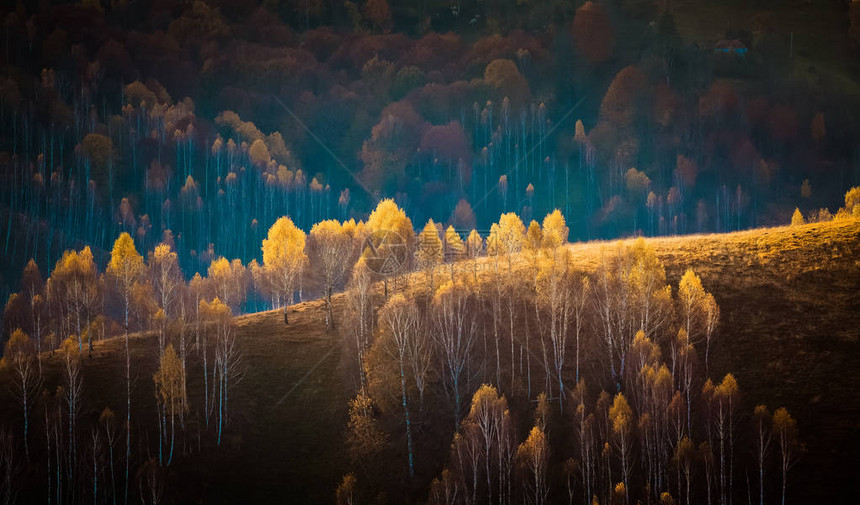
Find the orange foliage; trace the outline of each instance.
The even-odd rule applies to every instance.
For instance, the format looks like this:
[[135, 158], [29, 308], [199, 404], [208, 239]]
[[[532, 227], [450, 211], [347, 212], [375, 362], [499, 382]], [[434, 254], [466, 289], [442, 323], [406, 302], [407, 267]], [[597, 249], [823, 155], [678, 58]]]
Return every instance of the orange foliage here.
[[600, 111], [600, 121], [606, 121], [619, 128], [625, 128], [631, 126], [637, 105], [643, 93], [645, 84], [645, 76], [636, 66], [629, 66], [619, 71], [609, 88], [601, 104]]

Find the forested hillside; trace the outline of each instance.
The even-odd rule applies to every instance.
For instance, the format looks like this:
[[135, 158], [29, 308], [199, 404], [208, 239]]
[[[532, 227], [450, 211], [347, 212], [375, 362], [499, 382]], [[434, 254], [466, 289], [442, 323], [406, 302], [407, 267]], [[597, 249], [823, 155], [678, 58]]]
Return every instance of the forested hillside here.
[[[209, 0], [3, 2], [4, 34], [0, 65], [0, 178], [0, 224], [5, 294], [15, 289], [22, 266], [32, 257], [45, 272], [67, 249], [90, 245], [98, 261], [120, 230], [131, 233], [139, 249], [149, 250], [162, 241], [175, 242], [184, 271], [203, 271], [218, 255], [250, 262], [266, 229], [284, 213], [305, 230], [322, 218], [365, 217], [380, 197], [393, 197], [413, 220], [447, 222], [462, 230], [487, 228], [501, 212], [516, 211], [527, 220], [559, 207], [577, 238], [609, 238], [638, 231], [647, 235], [731, 230], [785, 222], [796, 205], [806, 214], [837, 205], [842, 194], [858, 182], [857, 125], [858, 70], [852, 47], [860, 8], [823, 0], [789, 5], [775, 4], [621, 1], [591, 2], [409, 2], [395, 1], [321, 2]], [[743, 53], [720, 50], [724, 41], [740, 44]]]
[[[470, 493], [496, 502], [527, 503], [536, 476], [548, 502], [586, 502], [589, 491], [601, 502], [657, 499], [664, 491], [679, 503], [718, 502], [723, 495], [738, 500], [762, 493], [767, 501], [781, 499], [783, 449], [787, 450], [787, 502], [802, 503], [816, 497], [846, 504], [855, 493], [850, 469], [857, 464], [856, 405], [852, 401], [857, 355], [858, 220], [845, 218], [830, 222], [718, 235], [577, 244], [555, 249], [549, 244], [565, 230], [563, 221], [545, 220], [539, 247], [512, 254], [509, 268], [504, 251], [491, 249], [489, 258], [464, 259], [389, 280], [388, 286], [357, 274], [346, 293], [333, 295], [331, 320], [325, 299], [292, 306], [287, 326], [280, 310], [225, 319], [229, 311], [219, 300], [201, 303], [199, 321], [129, 337], [132, 385], [131, 492], [145, 503], [214, 502], [329, 502], [337, 495], [364, 502], [468, 503]], [[96, 340], [91, 353], [71, 339], [61, 350], [39, 357], [41, 394], [34, 395], [29, 428], [29, 465], [23, 449], [20, 395], [3, 395], [0, 405], [18, 418], [5, 419], [3, 462], [19, 499], [42, 501], [48, 491], [58, 503], [75, 498], [105, 500], [124, 494], [122, 416], [126, 399], [124, 339]], [[619, 300], [600, 288], [633, 289], [629, 303], [641, 310], [642, 277], [605, 277], [616, 265], [670, 285], [671, 292], [651, 291], [653, 331], [610, 348], [601, 327], [600, 307], [615, 311]], [[491, 443], [489, 476], [484, 468], [484, 454], [477, 444], [480, 408], [488, 408], [483, 419], [510, 440], [506, 454]], [[13, 393], [22, 388], [12, 352], [0, 377]], [[459, 384], [452, 390], [450, 358], [463, 359]], [[398, 373], [397, 330], [404, 346], [404, 383]], [[403, 407], [411, 414], [412, 445], [407, 446]], [[664, 396], [641, 396], [641, 387], [666, 387]], [[611, 370], [620, 353], [627, 355], [627, 372]], [[641, 430], [650, 425], [667, 437], [662, 443]], [[760, 475], [756, 448], [768, 441]], [[461, 325], [463, 340], [440, 338]], [[645, 486], [656, 478], [666, 479], [654, 492]], [[563, 293], [556, 306], [547, 290]], [[539, 456], [543, 464], [535, 469], [528, 461]], [[662, 381], [648, 386], [650, 372]], [[456, 491], [458, 498], [446, 501], [442, 496]], [[652, 401], [668, 402], [657, 412]], [[513, 368], [509, 348], [515, 346]]]

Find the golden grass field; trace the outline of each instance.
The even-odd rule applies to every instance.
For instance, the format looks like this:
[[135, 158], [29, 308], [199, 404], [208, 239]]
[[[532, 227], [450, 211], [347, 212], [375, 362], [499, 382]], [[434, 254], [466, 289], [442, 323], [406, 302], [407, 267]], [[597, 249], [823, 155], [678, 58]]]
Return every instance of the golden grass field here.
[[[734, 233], [647, 239], [665, 265], [669, 282], [675, 287], [686, 268], [693, 267], [721, 307], [720, 328], [712, 349], [711, 375], [715, 377], [731, 370], [741, 386], [743, 414], [750, 413], [757, 403], [766, 403], [772, 410], [783, 405], [796, 417], [807, 451], [793, 471], [792, 502], [803, 503], [815, 496], [842, 503], [857, 490], [854, 473], [860, 466], [860, 369], [860, 220], [852, 219], [793, 227], [768, 228]], [[211, 429], [198, 439], [201, 421], [189, 418], [188, 434], [176, 450], [189, 452], [190, 457], [178, 457], [166, 484], [185, 503], [329, 503], [339, 479], [350, 469], [343, 441], [348, 399], [356, 391], [351, 371], [354, 359], [344, 349], [337, 332], [324, 331], [324, 303], [313, 301], [291, 307], [290, 326], [284, 326], [278, 310], [236, 317], [237, 330], [244, 355], [244, 376], [231, 392], [231, 421], [221, 447], [215, 447]], [[125, 415], [124, 350], [121, 338], [97, 342], [93, 356], [83, 359], [84, 411], [81, 427], [90, 423], [106, 405]], [[152, 376], [157, 366], [155, 337], [135, 334], [131, 339], [133, 373], [136, 379], [133, 394], [133, 441], [137, 456], [153, 451], [156, 415]], [[615, 242], [589, 242], [569, 246], [575, 262], [585, 270], [596, 267], [605, 248]], [[190, 354], [188, 389], [193, 412], [202, 410], [202, 369], [193, 350]], [[0, 394], [0, 408], [7, 424], [21, 417], [9, 394]], [[46, 384], [59, 385], [59, 356], [48, 357]], [[33, 413], [32, 440], [42, 446], [42, 406]], [[336, 318], [343, 308], [343, 295], [334, 296]], [[380, 465], [399, 468], [399, 453]], [[438, 455], [443, 459], [449, 439], [439, 441]], [[429, 469], [436, 472], [445, 461], [434, 461]], [[0, 372], [0, 382], [9, 383], [8, 374]], [[748, 447], [741, 436], [738, 451]], [[392, 470], [389, 480], [400, 475]]]

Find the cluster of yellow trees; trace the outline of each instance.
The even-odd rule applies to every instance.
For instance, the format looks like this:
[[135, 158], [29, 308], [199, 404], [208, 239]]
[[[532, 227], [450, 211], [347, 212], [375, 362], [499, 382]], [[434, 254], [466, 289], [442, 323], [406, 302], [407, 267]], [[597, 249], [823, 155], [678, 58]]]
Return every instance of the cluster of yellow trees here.
[[[805, 218], [799, 208], [795, 208], [790, 221], [792, 226], [796, 226], [804, 224], [808, 222], [823, 222], [851, 218], [856, 218], [860, 217], [860, 187], [853, 187], [846, 192], [844, 199], [845, 205], [837, 210], [836, 214], [832, 214], [828, 208], [822, 208], [809, 212]], [[808, 185], [808, 180], [805, 180], [804, 186]]]
[[[735, 453], [737, 437], [750, 435], [738, 421], [744, 417], [739, 386], [731, 372], [715, 382], [711, 379], [710, 350], [717, 333], [720, 309], [694, 270], [687, 270], [674, 290], [656, 253], [643, 239], [605, 248], [596, 267], [577, 264], [567, 248], [567, 228], [561, 213], [555, 212], [526, 226], [514, 213], [504, 215], [492, 227], [484, 247], [488, 257], [435, 280], [440, 271], [420, 253], [424, 275], [414, 277], [394, 294], [373, 290], [361, 258], [354, 268], [344, 315], [355, 338], [346, 340], [356, 353], [358, 394], [351, 403], [348, 444], [357, 471], [345, 477], [336, 495], [343, 502], [380, 490], [369, 465], [392, 440], [405, 440], [404, 469], [413, 478], [418, 460], [431, 457], [416, 450], [434, 445], [423, 437], [438, 432], [445, 418], [454, 419], [448, 466], [429, 487], [430, 503], [551, 503], [561, 499], [557, 476], [564, 475], [569, 499], [590, 503], [632, 503], [636, 500], [665, 503], [729, 503], [738, 492], [738, 462], [752, 463]], [[755, 408], [757, 491], [763, 500], [768, 493], [767, 475], [777, 452], [783, 488], [798, 448], [795, 422], [783, 407], [772, 415], [763, 404]], [[430, 222], [416, 238], [438, 250], [444, 235]], [[523, 423], [530, 409], [523, 406], [536, 401], [533, 424]], [[472, 396], [471, 408], [464, 413], [461, 398]], [[775, 452], [770, 440], [780, 441]], [[573, 426], [573, 433], [558, 433]]]
[[[157, 335], [157, 369], [152, 378], [157, 399], [158, 449], [154, 468], [173, 463], [177, 434], [185, 435], [189, 413], [196, 415], [208, 429], [212, 420], [220, 445], [223, 428], [228, 421], [229, 390], [242, 373], [242, 355], [231, 317], [252, 297], [284, 310], [284, 322], [288, 323], [288, 305], [304, 290], [322, 294], [327, 302], [326, 327], [334, 328], [333, 293], [348, 283], [369, 289], [374, 281], [382, 280], [387, 289], [390, 277], [397, 283], [421, 260], [433, 266], [446, 260], [445, 254], [429, 254], [427, 244], [415, 255], [417, 239], [410, 220], [392, 200], [383, 200], [365, 222], [327, 220], [315, 224], [307, 235], [287, 217], [276, 220], [262, 244], [262, 263], [253, 260], [247, 267], [237, 260], [220, 257], [211, 262], [205, 276], [196, 274], [186, 282], [170, 236], [143, 257], [129, 233], [121, 233], [109, 254], [104, 271], [90, 247], [64, 252], [46, 280], [33, 260], [24, 269], [20, 291], [9, 297], [3, 317], [8, 337], [4, 351], [3, 367], [13, 370], [15, 397], [22, 403], [23, 445], [29, 455], [30, 422], [35, 406], [51, 402], [66, 405], [57, 415], [46, 418], [47, 441], [57, 460], [49, 485], [55, 490], [68, 489], [81, 458], [76, 449], [81, 434], [76, 426], [83, 391], [82, 356], [93, 353], [94, 342], [106, 337], [123, 337], [126, 398], [124, 426], [125, 457], [120, 477], [115, 480], [113, 450], [117, 439], [117, 423], [111, 421], [99, 440], [110, 439], [111, 492], [115, 496], [128, 494], [132, 460], [133, 400], [136, 361], [129, 334], [143, 329]], [[186, 389], [193, 355], [203, 381], [202, 401], [192, 402]], [[43, 360], [59, 348], [63, 372], [58, 380], [43, 373]], [[438, 243], [455, 248], [458, 259], [467, 248], [452, 227]], [[467, 241], [473, 257], [480, 253], [483, 243], [475, 230]], [[115, 414], [108, 408], [105, 419], [114, 420]], [[192, 405], [198, 403], [201, 413], [192, 412]]]
[[[173, 463], [178, 420], [183, 435], [190, 406], [187, 389], [189, 352], [195, 352], [202, 365], [204, 387], [201, 417], [207, 429], [212, 419], [216, 421], [218, 445], [227, 416], [228, 392], [241, 372], [241, 353], [236, 341], [231, 308], [218, 297], [233, 301], [237, 291], [224, 276], [220, 261], [212, 265], [208, 280], [197, 275], [188, 283], [183, 279], [176, 252], [167, 244], [159, 244], [145, 261], [129, 235], [123, 232], [116, 240], [104, 273], [100, 273], [90, 248], [65, 252], [45, 282], [33, 260], [25, 268], [20, 292], [12, 296], [6, 306], [6, 322], [15, 328], [6, 344], [0, 367], [11, 369], [15, 386], [13, 390], [22, 407], [24, 449], [29, 458], [31, 412], [37, 404], [44, 407], [48, 462], [48, 493], [58, 500], [82, 492], [77, 470], [82, 463], [92, 464], [92, 495], [118, 500], [128, 495], [132, 461], [132, 412], [141, 412], [132, 408], [135, 374], [129, 336], [130, 330], [152, 329], [157, 336], [157, 370], [152, 379], [155, 387], [158, 424], [157, 455], [149, 467], [161, 467]], [[113, 410], [106, 406], [98, 425], [91, 430], [90, 462], [78, 450], [82, 434], [78, 428], [84, 384], [82, 372], [84, 345], [91, 355], [94, 342], [109, 334], [123, 335], [126, 398], [124, 428], [118, 428]], [[45, 350], [52, 355], [60, 342], [60, 378], [44, 370]], [[121, 431], [125, 436], [124, 472], [116, 476], [114, 452]], [[110, 474], [110, 486], [98, 486], [97, 477], [102, 471]], [[110, 455], [107, 462], [101, 461], [101, 451], [106, 448]]]

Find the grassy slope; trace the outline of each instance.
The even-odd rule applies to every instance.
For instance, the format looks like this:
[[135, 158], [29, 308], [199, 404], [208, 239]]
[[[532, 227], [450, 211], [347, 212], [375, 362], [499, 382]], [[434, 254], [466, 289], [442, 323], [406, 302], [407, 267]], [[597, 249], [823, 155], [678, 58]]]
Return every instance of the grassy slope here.
[[[860, 332], [860, 221], [855, 220], [718, 235], [648, 239], [666, 266], [669, 280], [675, 287], [685, 268], [694, 267], [722, 307], [721, 327], [712, 357], [712, 376], [733, 371], [741, 384], [744, 411], [750, 411], [755, 403], [766, 402], [771, 408], [786, 405], [798, 420], [808, 449], [793, 476], [799, 482], [792, 490], [798, 500], [816, 495], [845, 498], [853, 489], [851, 469], [860, 466], [858, 439], [860, 407], [854, 388], [860, 378], [858, 339]], [[348, 470], [341, 433], [346, 421], [346, 403], [354, 387], [345, 369], [352, 360], [323, 328], [324, 305], [317, 301], [293, 307], [290, 327], [284, 327], [278, 311], [237, 317], [238, 333], [244, 350], [245, 376], [231, 394], [233, 418], [220, 448], [213, 447], [211, 435], [204, 435], [199, 450], [195, 434], [186, 441], [196, 454], [176, 464], [168, 486], [180, 492], [182, 502], [229, 503], [239, 500], [253, 503], [328, 503], [339, 478]], [[122, 340], [100, 342], [92, 359], [84, 360], [85, 416], [93, 417], [107, 403], [121, 416], [124, 411]], [[154, 433], [154, 401], [151, 378], [156, 364], [153, 337], [138, 336], [131, 340], [136, 379], [134, 421]], [[575, 259], [585, 269], [596, 267], [606, 243], [595, 242], [570, 246]], [[193, 357], [188, 384], [194, 410], [200, 410], [201, 370]], [[48, 383], [58, 384], [57, 358], [50, 359]], [[1, 396], [0, 411], [13, 408], [6, 394]], [[33, 425], [34, 438], [42, 436], [40, 419]], [[334, 303], [339, 310], [343, 298], [337, 296]]]

